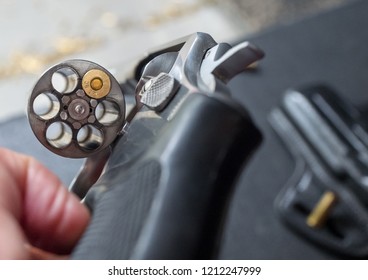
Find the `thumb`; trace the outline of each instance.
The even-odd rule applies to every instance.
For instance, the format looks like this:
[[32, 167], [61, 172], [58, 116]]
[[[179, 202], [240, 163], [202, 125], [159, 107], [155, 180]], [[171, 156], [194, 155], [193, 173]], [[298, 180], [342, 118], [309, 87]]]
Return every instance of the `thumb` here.
[[90, 216], [88, 211], [73, 194], [69, 193], [57, 177], [34, 159], [5, 149], [0, 149], [0, 243], [0, 258], [12, 259], [17, 258], [29, 258], [29, 252], [24, 244], [29, 243], [35, 246], [51, 252], [65, 254], [70, 252], [87, 226]]

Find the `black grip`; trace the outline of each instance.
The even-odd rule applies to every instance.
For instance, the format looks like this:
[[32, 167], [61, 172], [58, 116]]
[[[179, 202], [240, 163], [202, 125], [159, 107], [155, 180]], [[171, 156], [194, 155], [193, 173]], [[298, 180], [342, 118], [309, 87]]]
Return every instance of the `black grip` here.
[[[77, 247], [73, 253], [73, 258], [80, 259], [126, 259], [130, 258], [131, 254], [149, 210], [155, 192], [156, 192], [160, 176], [160, 164], [156, 161], [148, 161], [143, 163], [135, 169], [130, 170], [122, 176], [119, 176], [119, 181], [110, 186], [108, 191], [104, 194], [98, 202], [93, 212], [93, 217], [90, 226]], [[103, 188], [103, 185], [95, 186], [96, 189]]]
[[140, 259], [206, 259], [215, 257], [227, 207], [237, 177], [243, 165], [259, 144], [261, 140], [261, 135], [244, 109], [228, 98], [214, 95], [210, 97], [203, 94], [192, 94], [184, 103], [174, 118], [164, 126], [149, 148], [129, 165], [128, 170], [120, 170], [115, 167], [114, 172], [107, 172], [105, 176], [112, 176], [101, 181], [108, 185], [111, 181], [111, 186], [97, 202], [91, 224], [72, 256], [78, 259], [123, 259], [127, 258]]

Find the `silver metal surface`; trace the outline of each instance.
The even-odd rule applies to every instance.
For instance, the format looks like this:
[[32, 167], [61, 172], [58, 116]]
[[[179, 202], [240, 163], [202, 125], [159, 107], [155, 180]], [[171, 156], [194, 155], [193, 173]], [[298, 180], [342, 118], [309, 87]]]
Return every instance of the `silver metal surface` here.
[[77, 195], [81, 199], [83, 199], [93, 184], [97, 181], [105, 166], [105, 164], [109, 157], [111, 153], [111, 148], [109, 147], [104, 150], [87, 158], [86, 159], [79, 172], [74, 179], [70, 185], [69, 190]]
[[[47, 148], [53, 152], [64, 157], [77, 158], [88, 157], [106, 149], [115, 139], [125, 122], [125, 106], [124, 97], [119, 84], [107, 70], [92, 62], [83, 60], [70, 60], [55, 66], [46, 71], [36, 84], [29, 99], [28, 108], [28, 116], [31, 127], [39, 141]], [[98, 99], [91, 98], [83, 89], [82, 80], [92, 80], [94, 71], [98, 74], [104, 77], [104, 82], [108, 82], [108, 93], [104, 92]], [[84, 79], [87, 75], [89, 79]]]
[[[186, 37], [176, 40], [170, 44], [165, 45], [164, 49], [158, 50], [146, 56], [152, 60], [145, 59], [146, 64], [144, 67], [136, 88], [136, 92], [139, 96], [138, 101], [145, 104], [152, 103], [153, 99], [157, 104], [153, 107], [158, 108], [158, 94], [150, 92], [150, 101], [147, 102], [148, 95], [143, 95], [144, 89], [153, 86], [146, 84], [154, 82], [157, 77], [163, 73], [167, 73], [170, 78], [168, 83], [172, 83], [171, 77], [181, 87], [186, 89], [184, 94], [182, 91], [181, 96], [171, 101], [174, 105], [171, 112], [167, 113], [168, 119], [172, 118], [187, 94], [198, 92], [210, 94], [216, 91], [227, 93], [227, 89], [224, 85], [236, 75], [245, 70], [248, 66], [262, 58], [264, 55], [263, 51], [247, 42], [244, 42], [234, 47], [225, 43], [217, 44], [209, 34], [198, 32]], [[173, 90], [166, 90], [171, 94], [165, 94], [161, 101], [163, 106], [172, 98], [177, 89]], [[152, 95], [156, 95], [155, 99]]]
[[169, 102], [171, 97], [177, 91], [178, 85], [173, 77], [166, 73], [160, 73], [158, 76], [147, 81], [140, 93], [141, 99], [140, 98], [141, 103], [154, 110], [158, 110], [159, 111], [163, 109], [165, 105]]
[[200, 73], [203, 81], [210, 92], [216, 91], [216, 86], [220, 79], [220, 81], [226, 84], [234, 77], [245, 70], [249, 66], [260, 59], [264, 56], [264, 52], [248, 42], [243, 42], [233, 47], [225, 43], [219, 44], [209, 50], [208, 50], [201, 66]]

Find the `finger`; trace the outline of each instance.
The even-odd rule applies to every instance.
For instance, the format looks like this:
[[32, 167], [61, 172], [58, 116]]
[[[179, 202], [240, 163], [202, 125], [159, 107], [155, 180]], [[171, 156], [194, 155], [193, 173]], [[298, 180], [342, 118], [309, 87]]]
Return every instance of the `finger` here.
[[[2, 179], [0, 183], [0, 202], [3, 206], [0, 210], [7, 219], [7, 234], [0, 235], [0, 245], [5, 242], [4, 237], [13, 235], [23, 241], [27, 238], [33, 245], [52, 252], [65, 254], [70, 252], [80, 237], [88, 223], [89, 219], [89, 212], [79, 201], [75, 196], [70, 193], [62, 185], [59, 179], [42, 165], [33, 159], [4, 149], [0, 150], [0, 174]], [[1, 228], [3, 228], [0, 220]]]
[[27, 188], [24, 194], [24, 206], [25, 212], [22, 221], [27, 235], [31, 243], [36, 246], [52, 252], [65, 254], [70, 252], [86, 227], [89, 219], [89, 214], [87, 210], [79, 201], [75, 196], [68, 192], [66, 188], [62, 186], [58, 178], [51, 173], [37, 162], [33, 160], [29, 160], [26, 184]]
[[27, 240], [27, 239], [20, 225], [19, 221], [22, 216], [22, 190], [18, 186], [17, 178], [14, 177], [14, 166], [10, 166], [14, 163], [11, 160], [12, 156], [7, 150], [0, 150], [0, 226], [0, 259], [26, 259], [28, 256], [28, 252], [24, 250], [24, 244]]
[[66, 260], [70, 257], [67, 255], [59, 255], [48, 252], [33, 246], [28, 244], [25, 245], [28, 251], [29, 255], [29, 259], [36, 260]]
[[0, 259], [28, 259], [28, 253], [25, 249], [23, 245], [26, 241], [26, 239], [18, 222], [14, 218], [11, 214], [6, 211], [0, 205], [0, 228], [1, 226], [0, 235]]

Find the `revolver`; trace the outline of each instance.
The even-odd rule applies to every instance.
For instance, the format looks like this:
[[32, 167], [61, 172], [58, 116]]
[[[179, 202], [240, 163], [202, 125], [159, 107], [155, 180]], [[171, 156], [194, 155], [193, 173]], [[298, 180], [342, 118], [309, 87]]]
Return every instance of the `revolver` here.
[[215, 258], [218, 251], [227, 209], [236, 181], [246, 162], [260, 144], [262, 137], [246, 110], [232, 98], [227, 84], [231, 79], [264, 56], [263, 51], [246, 41], [235, 46], [225, 43], [218, 43], [207, 33], [196, 33], [166, 45], [149, 53], [138, 62], [129, 77], [119, 83], [106, 69], [95, 63], [84, 60], [69, 60], [53, 66], [43, 74], [35, 85], [28, 101], [28, 118], [34, 134], [45, 147], [58, 155], [71, 158], [87, 158], [69, 189], [74, 192], [92, 212], [91, 222], [72, 254], [73, 259], [204, 259]]

